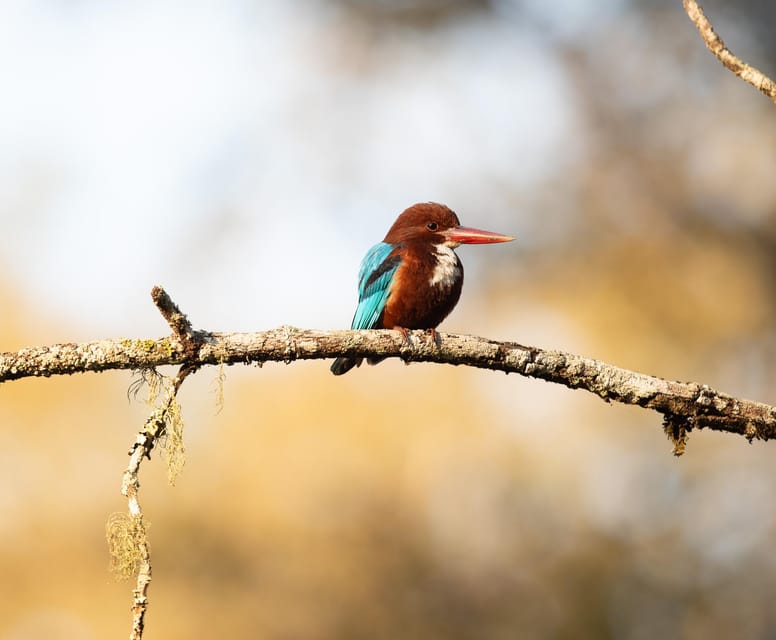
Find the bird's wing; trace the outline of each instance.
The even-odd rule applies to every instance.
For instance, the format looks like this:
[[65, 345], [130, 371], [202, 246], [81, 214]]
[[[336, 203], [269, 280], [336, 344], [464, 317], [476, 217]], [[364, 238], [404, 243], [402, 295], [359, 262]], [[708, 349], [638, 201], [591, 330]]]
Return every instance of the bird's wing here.
[[400, 264], [401, 260], [400, 255], [390, 255], [396, 249], [396, 245], [383, 242], [372, 247], [363, 259], [359, 273], [359, 303], [351, 325], [353, 329], [368, 329], [375, 328], [381, 316], [390, 293], [394, 275]]

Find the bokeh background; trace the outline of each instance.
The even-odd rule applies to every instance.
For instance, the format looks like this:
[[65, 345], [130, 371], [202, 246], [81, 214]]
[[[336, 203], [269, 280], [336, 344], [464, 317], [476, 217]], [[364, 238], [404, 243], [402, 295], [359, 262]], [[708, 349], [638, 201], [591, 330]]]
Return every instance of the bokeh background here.
[[[452, 205], [464, 223], [518, 236], [513, 244], [459, 250], [468, 272], [461, 304], [441, 328], [571, 351], [663, 377], [701, 381], [734, 394], [776, 404], [776, 107], [714, 60], [676, 0], [341, 0], [192, 2], [5, 0], [0, 6], [0, 349], [119, 336], [159, 337], [168, 331], [147, 294], [162, 283], [199, 328], [247, 332], [284, 324], [316, 328], [347, 328], [353, 313], [358, 262], [404, 207], [434, 199]], [[773, 445], [721, 434], [693, 433], [685, 457], [674, 459], [657, 416], [535, 380], [461, 368], [388, 362], [334, 379], [323, 361], [228, 368], [219, 413], [215, 370], [200, 372], [181, 389], [188, 463], [174, 488], [158, 455], [142, 471], [142, 492], [155, 564], [146, 638], [380, 639], [645, 638], [771, 638], [776, 636], [776, 484]], [[104, 526], [109, 514], [127, 508], [118, 491], [128, 448], [148, 411], [141, 399], [128, 398], [129, 372], [0, 385], [0, 639], [127, 637], [132, 584], [109, 574]], [[754, 0], [705, 0], [705, 10], [734, 53], [776, 76], [776, 4]]]

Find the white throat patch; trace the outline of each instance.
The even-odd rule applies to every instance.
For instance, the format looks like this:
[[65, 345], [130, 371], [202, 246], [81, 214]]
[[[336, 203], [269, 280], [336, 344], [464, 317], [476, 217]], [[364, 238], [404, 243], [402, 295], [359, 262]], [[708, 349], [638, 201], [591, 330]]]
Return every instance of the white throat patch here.
[[433, 286], [441, 285], [445, 287], [450, 287], [461, 277], [461, 269], [456, 255], [451, 248], [443, 244], [440, 244], [435, 246], [436, 264], [429, 283]]

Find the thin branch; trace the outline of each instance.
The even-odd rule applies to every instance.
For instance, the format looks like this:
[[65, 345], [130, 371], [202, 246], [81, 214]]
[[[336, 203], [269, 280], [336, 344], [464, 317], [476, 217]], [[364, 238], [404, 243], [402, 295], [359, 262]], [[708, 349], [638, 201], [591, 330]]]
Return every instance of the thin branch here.
[[168, 323], [176, 336], [183, 341], [194, 333], [193, 327], [185, 314], [182, 313], [179, 308], [162, 287], [157, 285], [153, 287], [151, 293], [152, 299], [162, 315]]
[[166, 292], [160, 286], [155, 286], [151, 293], [153, 301], [173, 331], [173, 337], [184, 354], [185, 360], [172, 382], [168, 386], [162, 403], [147, 420], [129, 452], [130, 458], [128, 466], [123, 475], [121, 491], [128, 501], [128, 529], [131, 544], [122, 544], [122, 548], [129, 549], [132, 556], [131, 566], [137, 573], [136, 587], [133, 592], [131, 640], [142, 640], [148, 603], [148, 591], [152, 578], [152, 568], [147, 531], [139, 498], [140, 483], [139, 472], [143, 459], [150, 459], [150, 453], [156, 444], [168, 431], [173, 421], [179, 419], [177, 394], [184, 380], [198, 369], [198, 365], [195, 361], [200, 341], [190, 322]]
[[150, 459], [150, 454], [155, 445], [166, 432], [172, 415], [176, 414], [177, 393], [186, 377], [195, 371], [195, 367], [183, 365], [167, 390], [163, 403], [153, 412], [136, 438], [130, 451], [130, 460], [122, 480], [122, 494], [128, 499], [129, 523], [128, 530], [132, 533], [134, 569], [137, 573], [136, 587], [133, 593], [131, 640], [142, 640], [148, 603], [148, 591], [152, 578], [152, 569], [147, 532], [139, 499], [140, 482], [139, 477], [140, 467], [144, 459]]
[[[299, 359], [327, 359], [341, 356], [358, 357], [398, 357], [408, 362], [429, 362], [477, 367], [532, 377], [593, 393], [606, 401], [640, 406], [662, 414], [671, 432], [683, 437], [694, 428], [706, 428], [739, 434], [751, 439], [769, 440], [776, 437], [776, 407], [722, 393], [702, 384], [665, 380], [573, 354], [470, 336], [439, 333], [439, 344], [425, 331], [411, 331], [407, 342], [398, 331], [381, 330], [357, 331], [320, 331], [281, 327], [276, 329], [253, 333], [224, 333], [188, 332], [185, 345], [179, 338], [167, 337], [154, 340], [118, 339], [79, 344], [66, 344], [24, 349], [17, 352], [0, 354], [0, 382], [34, 376], [47, 376], [120, 369], [147, 369], [165, 365], [183, 365], [192, 370], [207, 365], [263, 363], [269, 361], [289, 362]], [[369, 375], [362, 371], [349, 375]]]
[[722, 63], [726, 67], [736, 75], [758, 89], [776, 103], [776, 83], [759, 70], [743, 62], [728, 49], [722, 39], [716, 32], [696, 0], [682, 0], [685, 11], [700, 33], [708, 48]]

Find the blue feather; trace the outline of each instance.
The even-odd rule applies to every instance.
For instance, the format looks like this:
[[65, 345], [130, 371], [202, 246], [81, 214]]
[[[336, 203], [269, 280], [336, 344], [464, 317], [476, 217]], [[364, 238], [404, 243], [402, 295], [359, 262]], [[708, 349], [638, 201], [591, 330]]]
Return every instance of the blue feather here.
[[357, 329], [370, 329], [375, 328], [382, 314], [391, 291], [394, 276], [401, 262], [400, 255], [390, 255], [397, 245], [381, 242], [371, 248], [362, 261], [359, 273], [359, 302], [350, 328]]

